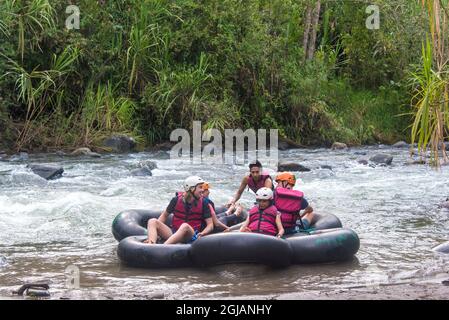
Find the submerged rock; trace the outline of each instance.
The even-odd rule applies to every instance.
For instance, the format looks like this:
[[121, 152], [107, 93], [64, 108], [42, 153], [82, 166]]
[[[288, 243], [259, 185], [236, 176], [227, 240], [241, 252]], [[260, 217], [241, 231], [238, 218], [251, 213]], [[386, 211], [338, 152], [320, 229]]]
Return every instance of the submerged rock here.
[[410, 161], [406, 163], [404, 164], [406, 165], [421, 165], [426, 164], [426, 161], [424, 160], [412, 160], [414, 161]]
[[112, 152], [123, 153], [127, 153], [135, 150], [136, 144], [135, 140], [131, 137], [130, 137], [123, 135], [115, 135], [105, 139], [105, 140], [103, 144], [105, 147], [111, 148]]
[[329, 165], [321, 165], [320, 168], [323, 169], [327, 169], [332, 171], [333, 170], [331, 166]]
[[370, 161], [375, 163], [378, 164], [382, 164], [389, 165], [392, 163], [393, 159], [394, 158], [390, 155], [384, 154], [377, 154], [369, 159]]
[[150, 169], [146, 167], [142, 167], [142, 168], [135, 169], [131, 171], [131, 175], [134, 176], [152, 176], [152, 173]]
[[285, 162], [283, 163], [279, 163], [278, 166], [278, 172], [287, 171], [306, 172], [308, 172], [312, 170], [300, 164], [295, 163], [291, 162]]
[[363, 158], [364, 159], [358, 159], [357, 161], [359, 164], [368, 165], [368, 160]]
[[332, 150], [340, 150], [347, 149], [348, 147], [345, 143], [335, 142], [334, 142], [331, 147]]
[[93, 152], [88, 148], [78, 148], [69, 155], [72, 156], [84, 156], [97, 157], [101, 157], [101, 155], [97, 153]]
[[138, 166], [141, 168], [148, 168], [150, 170], [156, 169], [157, 167], [157, 163], [153, 161], [149, 160], [147, 160], [139, 162]]
[[16, 162], [20, 162], [27, 161], [29, 160], [29, 156], [28, 153], [24, 152], [20, 152], [19, 154], [14, 155], [10, 157], [9, 161]]
[[392, 147], [397, 148], [405, 148], [409, 147], [409, 144], [407, 142], [403, 141], [399, 141], [392, 145]]
[[52, 166], [44, 165], [29, 165], [30, 168], [34, 173], [47, 180], [51, 180], [56, 179], [61, 177], [64, 171], [65, 170], [61, 167]]

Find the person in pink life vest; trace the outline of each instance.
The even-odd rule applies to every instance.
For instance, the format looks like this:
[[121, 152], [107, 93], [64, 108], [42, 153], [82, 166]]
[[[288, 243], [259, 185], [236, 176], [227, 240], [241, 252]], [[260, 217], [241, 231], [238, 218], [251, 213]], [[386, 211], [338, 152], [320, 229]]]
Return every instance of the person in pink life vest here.
[[256, 160], [249, 163], [250, 174], [242, 178], [241, 184], [235, 196], [231, 199], [227, 205], [229, 207], [235, 204], [240, 198], [246, 187], [256, 193], [259, 189], [264, 187], [268, 188], [273, 189], [273, 182], [270, 176], [267, 171], [262, 171], [262, 164], [257, 160]]
[[[202, 196], [204, 180], [197, 176], [191, 176], [186, 179], [184, 183], [184, 193], [178, 193], [170, 202], [168, 206], [158, 219], [150, 219], [148, 223], [148, 238], [147, 242], [150, 244], [156, 244], [158, 236], [165, 240], [164, 244], [191, 243], [200, 237], [208, 234], [212, 232], [214, 227], [209, 206]], [[171, 228], [165, 224], [169, 214], [173, 214], [172, 224]]]
[[241, 232], [254, 232], [273, 236], [282, 237], [284, 234], [284, 229], [281, 220], [281, 214], [273, 204], [273, 191], [269, 188], [260, 188], [256, 193], [257, 204], [249, 211], [247, 220], [243, 224], [240, 229]]
[[[297, 224], [298, 220], [302, 229], [305, 230], [309, 229], [313, 218], [313, 209], [304, 197], [303, 192], [293, 189], [296, 183], [296, 178], [291, 172], [282, 172], [277, 175], [275, 180], [277, 183], [274, 193], [274, 204], [281, 213], [281, 218], [282, 224], [285, 230], [285, 234], [292, 234], [301, 231]], [[304, 214], [301, 216], [299, 212], [304, 209]]]

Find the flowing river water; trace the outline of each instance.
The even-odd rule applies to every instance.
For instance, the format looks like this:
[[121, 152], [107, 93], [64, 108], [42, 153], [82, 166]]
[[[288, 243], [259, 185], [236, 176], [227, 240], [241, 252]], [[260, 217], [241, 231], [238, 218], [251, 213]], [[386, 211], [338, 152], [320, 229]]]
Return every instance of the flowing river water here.
[[[116, 254], [117, 243], [111, 233], [111, 224], [115, 216], [121, 211], [133, 208], [164, 208], [187, 176], [193, 174], [203, 177], [212, 184], [211, 197], [218, 204], [226, 202], [236, 191], [243, 175], [248, 173], [247, 165], [199, 165], [169, 158], [168, 153], [162, 152], [121, 155], [105, 155], [100, 158], [64, 158], [51, 154], [31, 155], [27, 162], [0, 161], [0, 297], [12, 297], [11, 292], [25, 282], [49, 280], [53, 298], [111, 298], [116, 299], [149, 298], [182, 299], [270, 298], [296, 292], [321, 291], [404, 283], [439, 283], [449, 275], [448, 258], [430, 250], [434, 246], [448, 240], [449, 210], [437, 207], [449, 194], [449, 171], [447, 167], [437, 171], [425, 165], [405, 165], [409, 158], [407, 149], [392, 149], [385, 146], [371, 146], [343, 151], [331, 151], [327, 149], [300, 149], [279, 152], [280, 158], [301, 163], [313, 171], [298, 174], [300, 188], [316, 211], [337, 214], [344, 226], [354, 229], [360, 237], [360, 249], [353, 261], [335, 264], [295, 266], [278, 270], [252, 265], [227, 265], [204, 269], [149, 270], [130, 268], [121, 264]], [[47, 182], [27, 169], [27, 163], [58, 164], [65, 169], [62, 179]], [[368, 157], [377, 153], [387, 153], [395, 156], [391, 166], [370, 166], [359, 164], [356, 160], [362, 152]], [[130, 175], [130, 170], [137, 168], [139, 161], [154, 160], [158, 166], [151, 177], [135, 177]], [[66, 268], [73, 265], [78, 267], [81, 275], [79, 289], [68, 288]], [[254, 195], [245, 191], [242, 202], [249, 206], [254, 200]], [[276, 167], [267, 167], [271, 174], [275, 173]], [[320, 168], [326, 164], [333, 168]]]

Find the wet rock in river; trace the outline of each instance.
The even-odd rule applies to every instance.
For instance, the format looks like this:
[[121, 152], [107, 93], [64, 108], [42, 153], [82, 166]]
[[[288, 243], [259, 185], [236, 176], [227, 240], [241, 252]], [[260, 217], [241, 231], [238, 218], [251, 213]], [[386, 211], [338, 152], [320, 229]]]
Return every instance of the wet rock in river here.
[[392, 163], [393, 159], [394, 158], [390, 155], [386, 154], [376, 154], [376, 155], [370, 158], [369, 160], [377, 164], [382, 164], [389, 165]]
[[332, 150], [343, 150], [348, 148], [348, 147], [345, 143], [335, 142], [334, 142], [331, 147]]
[[51, 180], [56, 179], [61, 177], [64, 171], [63, 167], [44, 165], [29, 165], [30, 168], [33, 172], [34, 173], [47, 180]]
[[303, 172], [307, 172], [312, 170], [300, 164], [291, 162], [284, 162], [278, 164], [278, 170], [279, 172], [286, 171]]

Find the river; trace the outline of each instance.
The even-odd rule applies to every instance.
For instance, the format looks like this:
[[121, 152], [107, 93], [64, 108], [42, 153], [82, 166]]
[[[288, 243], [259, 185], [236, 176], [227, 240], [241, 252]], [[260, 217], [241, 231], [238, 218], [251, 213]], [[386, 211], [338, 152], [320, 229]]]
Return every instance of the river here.
[[[360, 249], [353, 261], [335, 264], [296, 266], [278, 270], [252, 265], [229, 265], [202, 269], [150, 270], [129, 268], [122, 265], [116, 255], [117, 243], [111, 233], [111, 222], [120, 211], [132, 208], [164, 208], [187, 176], [193, 174], [202, 176], [212, 184], [211, 197], [218, 204], [226, 202], [236, 191], [242, 177], [249, 170], [243, 165], [202, 165], [170, 159], [167, 153], [162, 152], [121, 155], [104, 155], [100, 158], [64, 158], [51, 154], [32, 154], [27, 162], [0, 161], [0, 296], [8, 297], [25, 282], [49, 280], [53, 298], [75, 298], [84, 299], [109, 298], [113, 299], [154, 298], [175, 299], [272, 298], [280, 295], [298, 292], [335, 290], [362, 286], [373, 287], [379, 285], [420, 282], [436, 283], [449, 276], [448, 257], [430, 251], [436, 245], [448, 240], [449, 210], [437, 207], [449, 194], [449, 171], [447, 167], [437, 171], [425, 165], [404, 165], [410, 160], [406, 149], [395, 149], [385, 146], [370, 146], [333, 152], [328, 149], [298, 149], [279, 152], [279, 156], [286, 160], [297, 161], [313, 170], [298, 174], [299, 180], [297, 187], [303, 191], [316, 212], [329, 212], [339, 216], [344, 226], [356, 231], [360, 238]], [[62, 179], [47, 181], [35, 175], [25, 166], [29, 163], [58, 164], [65, 169]], [[362, 152], [367, 154], [386, 153], [395, 156], [391, 166], [367, 166], [356, 162]], [[130, 175], [130, 170], [137, 168], [138, 162], [152, 159], [158, 166], [151, 177], [135, 177]], [[68, 289], [65, 269], [72, 265], [78, 266], [81, 276], [79, 289]], [[254, 200], [254, 194], [245, 191], [242, 202], [249, 206]], [[333, 170], [320, 168], [329, 164]], [[276, 167], [267, 167], [272, 174]]]

